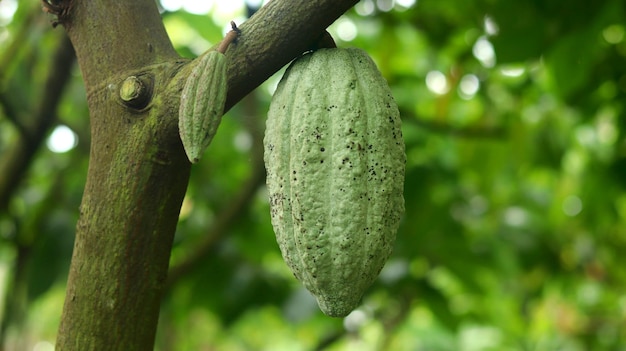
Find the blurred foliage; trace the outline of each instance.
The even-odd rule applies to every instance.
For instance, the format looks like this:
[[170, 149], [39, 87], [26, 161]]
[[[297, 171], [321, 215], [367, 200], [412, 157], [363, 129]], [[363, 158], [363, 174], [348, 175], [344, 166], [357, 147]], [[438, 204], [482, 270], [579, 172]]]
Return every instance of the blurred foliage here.
[[[264, 185], [254, 179], [266, 111], [280, 72], [228, 112], [203, 162], [194, 166], [172, 253], [172, 270], [186, 262], [192, 264], [171, 282], [163, 302], [157, 338], [157, 350], [485, 350], [626, 350], [626, 269], [621, 256], [626, 252], [626, 70], [626, 9], [622, 0], [570, 1], [419, 0], [363, 0], [329, 29], [339, 46], [356, 46], [368, 50], [389, 82], [401, 109], [408, 158], [405, 190], [406, 212], [392, 257], [358, 310], [343, 320], [325, 317], [284, 265], [273, 235]], [[69, 126], [79, 139], [76, 147], [62, 154], [42, 147], [0, 217], [0, 288], [3, 343], [6, 350], [51, 350], [61, 312], [76, 220], [88, 163], [89, 137], [88, 111], [78, 66], [56, 110], [56, 125]], [[1, 0], [0, 13], [0, 160], [20, 137], [20, 126], [29, 124], [30, 107], [43, 96], [42, 83], [63, 29], [51, 30], [48, 19], [32, 1]], [[163, 8], [163, 20], [178, 52], [193, 58], [220, 40], [231, 19], [241, 24], [254, 8], [239, 2], [216, 2], [208, 14], [192, 14], [193, 7]], [[205, 250], [193, 261], [188, 261], [201, 247]]]

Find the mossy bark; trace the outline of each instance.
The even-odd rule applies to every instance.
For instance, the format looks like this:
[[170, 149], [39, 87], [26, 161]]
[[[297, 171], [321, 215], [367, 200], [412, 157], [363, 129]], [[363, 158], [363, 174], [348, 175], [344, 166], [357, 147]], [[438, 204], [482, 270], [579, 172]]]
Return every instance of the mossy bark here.
[[[74, 1], [66, 28], [75, 48], [85, 83], [90, 114], [92, 135], [88, 176], [81, 206], [63, 314], [57, 341], [57, 350], [147, 350], [152, 348], [158, 316], [161, 286], [166, 277], [170, 248], [180, 206], [186, 188], [190, 166], [183, 154], [177, 131], [177, 100], [167, 91], [171, 78], [183, 64], [169, 42], [153, 0], [127, 2], [105, 1], [84, 2]], [[118, 94], [122, 83], [130, 75], [149, 77], [153, 84], [151, 103], [147, 109], [135, 110], [125, 105]]]
[[[81, 207], [64, 308], [56, 346], [56, 350], [153, 350], [160, 298], [167, 272], [171, 246], [181, 204], [187, 185], [190, 167], [178, 135], [178, 107], [183, 78], [188, 72], [187, 61], [177, 55], [168, 38], [153, 0], [119, 1], [108, 0], [94, 1], [62, 0], [58, 2], [63, 9], [60, 22], [65, 27], [74, 46], [86, 86], [92, 133], [89, 170]], [[288, 0], [273, 0], [241, 27], [241, 36], [235, 45], [231, 45], [226, 53], [229, 60], [229, 85], [227, 109], [318, 39], [327, 26], [358, 1], [354, 0], [319, 0], [294, 3]], [[140, 77], [147, 89], [148, 101], [134, 106], [120, 98], [120, 89], [124, 80], [131, 76]]]

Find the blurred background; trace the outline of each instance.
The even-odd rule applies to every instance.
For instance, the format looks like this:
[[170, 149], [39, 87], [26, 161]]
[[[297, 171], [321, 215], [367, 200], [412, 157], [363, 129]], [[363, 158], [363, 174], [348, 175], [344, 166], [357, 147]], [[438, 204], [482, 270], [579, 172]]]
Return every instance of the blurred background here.
[[[357, 310], [343, 320], [326, 317], [284, 264], [272, 232], [262, 162], [262, 138], [267, 108], [282, 71], [271, 78], [228, 112], [203, 161], [194, 167], [181, 214], [171, 258], [171, 271], [162, 305], [156, 350], [422, 350], [426, 351], [549, 350], [626, 350], [626, 11], [623, 0], [574, 1], [418, 0], [363, 0], [328, 29], [340, 46], [366, 49], [386, 77], [400, 106], [407, 154], [406, 210], [393, 255]], [[89, 121], [83, 82], [62, 28], [53, 30], [38, 1], [0, 0], [0, 351], [52, 351], [64, 298], [65, 285], [89, 156]], [[232, 19], [239, 25], [262, 5], [262, 1], [163, 1], [159, 5], [169, 35], [180, 55], [193, 58], [221, 40]]]

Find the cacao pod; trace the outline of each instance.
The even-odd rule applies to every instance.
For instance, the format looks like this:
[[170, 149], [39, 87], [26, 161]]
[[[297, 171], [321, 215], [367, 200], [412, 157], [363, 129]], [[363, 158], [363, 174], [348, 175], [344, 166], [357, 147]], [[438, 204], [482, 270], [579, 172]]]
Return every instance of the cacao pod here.
[[399, 112], [388, 85], [367, 53], [358, 49], [321, 49], [297, 58], [287, 69], [273, 96], [268, 114], [264, 146], [272, 225], [284, 259], [296, 277], [315, 296], [322, 311], [329, 316], [345, 316], [357, 306], [365, 291], [374, 281], [391, 253], [404, 208], [403, 188], [406, 159]]
[[197, 58], [191, 73], [186, 80], [181, 95], [179, 111], [179, 133], [188, 159], [193, 163], [197, 163], [213, 138], [220, 123], [223, 114], [227, 91], [227, 61], [225, 55], [217, 51], [210, 51]]

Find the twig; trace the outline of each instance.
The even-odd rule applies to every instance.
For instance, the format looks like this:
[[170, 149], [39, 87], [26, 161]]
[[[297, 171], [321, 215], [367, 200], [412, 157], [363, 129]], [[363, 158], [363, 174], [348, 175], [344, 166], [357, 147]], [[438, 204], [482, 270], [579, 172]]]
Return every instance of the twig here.
[[[24, 43], [27, 39], [29, 33], [32, 31], [35, 20], [40, 13], [38, 9], [34, 8], [28, 11], [28, 13], [16, 32], [10, 45], [5, 49], [0, 57], [0, 85], [8, 78], [7, 75], [10, 70], [10, 66], [15, 64], [21, 51], [25, 46]], [[18, 130], [23, 137], [28, 137], [28, 131], [25, 125], [20, 122], [17, 111], [11, 103], [11, 99], [8, 92], [0, 91], [0, 106], [4, 111], [5, 116]]]
[[4, 111], [4, 115], [15, 127], [18, 131], [21, 138], [26, 139], [26, 140], [30, 138], [30, 134], [28, 130], [24, 124], [20, 122], [17, 110], [13, 106], [8, 96], [4, 92], [0, 92], [0, 106]]
[[40, 13], [38, 9], [31, 9], [15, 33], [12, 37], [13, 40], [8, 47], [5, 48], [0, 58], [0, 83], [6, 78], [5, 76], [9, 70], [9, 66], [14, 63], [20, 52], [25, 46], [24, 44], [27, 39], [28, 35], [33, 29], [35, 20]]
[[51, 60], [51, 66], [43, 88], [44, 96], [39, 99], [39, 103], [34, 112], [32, 133], [30, 139], [22, 138], [3, 154], [0, 160], [0, 212], [6, 210], [9, 201], [32, 161], [48, 130], [55, 119], [57, 107], [61, 99], [64, 88], [69, 80], [71, 68], [74, 62], [75, 58], [71, 43], [64, 34]]
[[[217, 216], [216, 220], [206, 234], [203, 240], [196, 246], [195, 250], [180, 263], [170, 268], [166, 284], [164, 290], [168, 291], [185, 275], [191, 271], [210, 251], [218, 241], [236, 221], [239, 216], [249, 204], [259, 187], [263, 182], [265, 178], [265, 169], [263, 163], [262, 131], [254, 125], [249, 128], [253, 138], [252, 173], [243, 185], [240, 191], [233, 199]], [[252, 122], [258, 122], [258, 119], [254, 118]]]
[[164, 290], [170, 290], [181, 278], [192, 270], [196, 266], [198, 262], [205, 258], [207, 254], [227, 231], [228, 228], [234, 224], [241, 213], [248, 205], [255, 194], [257, 189], [262, 183], [264, 179], [264, 168], [259, 163], [255, 164], [253, 172], [234, 199], [228, 206], [219, 213], [216, 220], [205, 235], [204, 239], [197, 245], [195, 250], [180, 263], [170, 269]]

